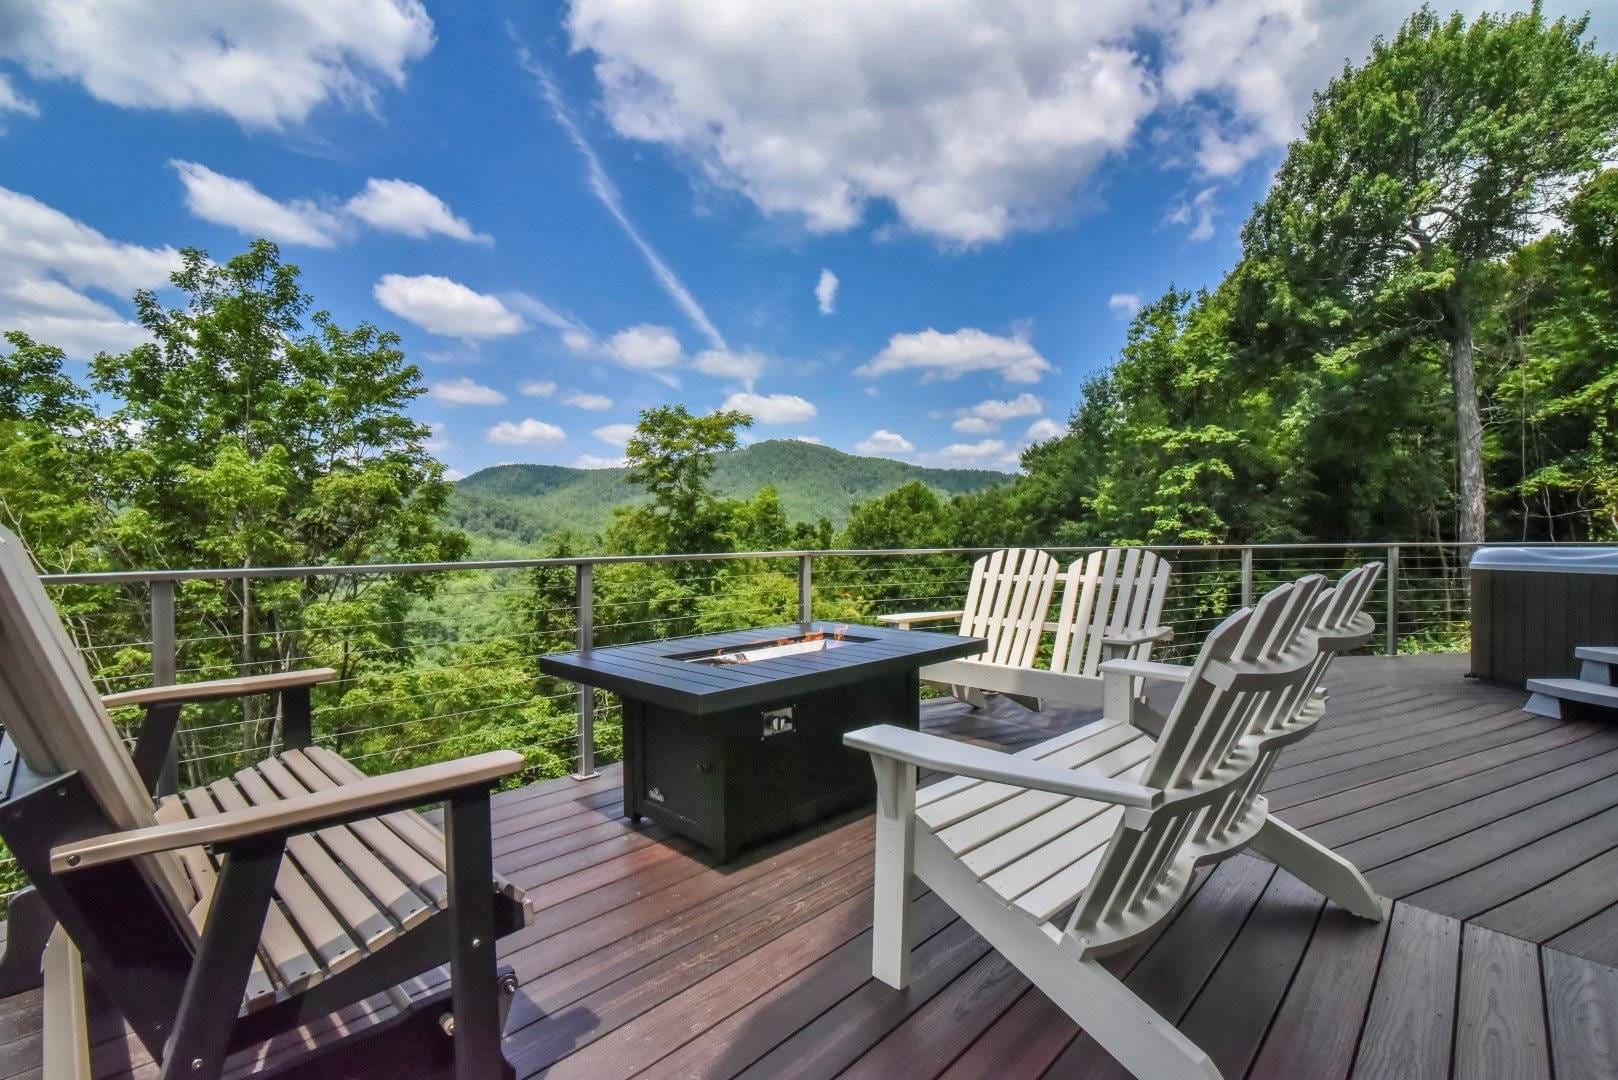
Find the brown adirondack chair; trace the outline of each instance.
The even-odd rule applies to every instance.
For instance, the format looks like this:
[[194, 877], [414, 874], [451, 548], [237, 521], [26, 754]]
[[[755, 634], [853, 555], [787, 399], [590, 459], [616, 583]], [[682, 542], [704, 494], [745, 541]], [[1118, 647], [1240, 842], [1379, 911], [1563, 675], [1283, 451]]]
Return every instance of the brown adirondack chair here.
[[[319, 1048], [350, 1052], [363, 1036], [432, 1031], [460, 1080], [511, 1075], [500, 1047], [504, 1014], [516, 980], [497, 967], [495, 941], [531, 921], [533, 911], [522, 893], [492, 872], [491, 787], [522, 768], [521, 755], [505, 750], [371, 778], [310, 739], [309, 688], [334, 674], [327, 670], [158, 687], [102, 699], [15, 535], [0, 531], [0, 834], [33, 887], [16, 901], [26, 923], [59, 922], [46, 958], [47, 1047], [64, 1076], [84, 1066], [79, 958], [169, 1079], [220, 1077], [228, 1056], [386, 993], [394, 1003], [369, 1028]], [[152, 794], [184, 703], [262, 693], [282, 695], [283, 750], [232, 778], [158, 800]], [[146, 706], [146, 720], [133, 757], [108, 718], [108, 703]], [[398, 987], [447, 964], [451, 983], [412, 1002]], [[416, 813], [415, 807], [444, 804], [443, 830]]]

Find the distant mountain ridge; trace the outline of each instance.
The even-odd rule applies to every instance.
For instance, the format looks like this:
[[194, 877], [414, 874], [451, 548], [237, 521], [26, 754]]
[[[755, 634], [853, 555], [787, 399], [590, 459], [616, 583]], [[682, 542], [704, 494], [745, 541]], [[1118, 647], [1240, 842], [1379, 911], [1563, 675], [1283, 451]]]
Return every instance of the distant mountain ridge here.
[[[1011, 481], [1011, 474], [987, 470], [927, 468], [887, 458], [865, 457], [795, 440], [768, 440], [719, 456], [713, 480], [715, 490], [728, 497], [745, 498], [772, 484], [777, 489], [789, 519], [811, 521], [823, 516], [841, 528], [855, 503], [886, 494], [910, 481], [921, 481], [943, 496], [970, 493]], [[613, 509], [640, 501], [644, 495], [624, 479], [626, 468], [586, 469], [540, 464], [510, 464], [483, 469], [455, 483], [450, 516], [466, 531], [485, 540], [530, 544], [560, 532], [596, 534], [609, 523]]]

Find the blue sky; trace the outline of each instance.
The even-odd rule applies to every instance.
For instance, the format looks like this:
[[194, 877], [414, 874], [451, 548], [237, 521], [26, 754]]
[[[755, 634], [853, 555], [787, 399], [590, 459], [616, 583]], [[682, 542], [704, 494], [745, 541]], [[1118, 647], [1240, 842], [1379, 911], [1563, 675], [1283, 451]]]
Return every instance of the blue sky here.
[[[577, 0], [572, 5], [419, 5], [411, 0], [289, 0], [253, 7], [180, 0], [109, 12], [83, 0], [53, 0], [37, 8], [0, 10], [0, 327], [20, 326], [82, 358], [139, 340], [127, 297], [135, 287], [160, 285], [177, 247], [195, 245], [223, 258], [260, 233], [277, 239], [319, 303], [341, 320], [396, 327], [433, 390], [416, 405], [440, 457], [458, 474], [503, 461], [609, 464], [640, 409], [675, 400], [702, 411], [728, 402], [758, 414], [752, 438], [795, 437], [932, 464], [1013, 468], [1016, 452], [1068, 415], [1085, 376], [1117, 354], [1132, 305], [1167, 288], [1215, 283], [1239, 252], [1236, 232], [1321, 82], [1406, 14], [1405, 4], [1259, 0], [1089, 4], [1082, 7], [1032, 1], [772, 6], [702, 0]], [[1597, 17], [1596, 34], [1613, 39], [1612, 13]]]

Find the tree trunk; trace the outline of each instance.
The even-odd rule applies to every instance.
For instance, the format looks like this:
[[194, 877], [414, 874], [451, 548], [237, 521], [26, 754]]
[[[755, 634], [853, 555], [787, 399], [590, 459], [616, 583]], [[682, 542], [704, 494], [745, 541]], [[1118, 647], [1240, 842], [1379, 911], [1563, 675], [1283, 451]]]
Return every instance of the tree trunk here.
[[1476, 382], [1473, 328], [1463, 300], [1455, 300], [1451, 307], [1452, 336], [1451, 345], [1451, 364], [1458, 437], [1457, 457], [1460, 501], [1458, 528], [1458, 540], [1463, 544], [1476, 544], [1485, 541], [1486, 516], [1482, 426]]

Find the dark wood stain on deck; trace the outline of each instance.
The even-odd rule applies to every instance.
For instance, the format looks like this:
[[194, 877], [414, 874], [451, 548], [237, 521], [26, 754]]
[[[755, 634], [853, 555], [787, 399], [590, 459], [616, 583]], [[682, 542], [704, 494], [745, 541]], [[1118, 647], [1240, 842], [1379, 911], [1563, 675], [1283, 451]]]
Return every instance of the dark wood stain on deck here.
[[[1229, 1080], [1484, 1078], [1618, 1080], [1618, 728], [1588, 721], [1554, 722], [1520, 712], [1524, 694], [1464, 681], [1464, 657], [1346, 659], [1334, 670], [1332, 706], [1320, 730], [1285, 754], [1268, 787], [1273, 808], [1285, 819], [1355, 859], [1387, 902], [1383, 924], [1358, 921], [1264, 861], [1243, 855], [1204, 873], [1184, 907], [1151, 939], [1107, 962], [1129, 986], [1209, 1051]], [[524, 985], [509, 1022], [508, 1053], [524, 1077], [753, 1077], [1121, 1078], [1122, 1070], [932, 894], [916, 896], [914, 984], [899, 994], [869, 979], [872, 830], [869, 815], [853, 814], [715, 869], [694, 845], [621, 819], [616, 767], [587, 782], [553, 781], [497, 797], [496, 866], [532, 895], [537, 923], [503, 944]], [[1000, 700], [980, 714], [947, 702], [923, 710], [930, 730], [1016, 749], [1089, 720], [1093, 714], [1032, 714]], [[0, 1001], [0, 1078], [39, 1075], [39, 994]], [[117, 1017], [102, 1009], [92, 1019], [98, 1077], [156, 1074]], [[382, 1052], [372, 1076], [417, 1075]]]

